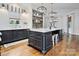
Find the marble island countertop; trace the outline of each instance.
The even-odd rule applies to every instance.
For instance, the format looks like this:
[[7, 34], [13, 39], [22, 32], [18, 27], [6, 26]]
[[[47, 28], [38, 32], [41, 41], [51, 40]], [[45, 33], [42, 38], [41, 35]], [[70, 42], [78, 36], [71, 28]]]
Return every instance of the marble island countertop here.
[[15, 30], [26, 29], [30, 29], [30, 31], [34, 31], [41, 32], [48, 32], [57, 30], [61, 30], [61, 28], [51, 28], [53, 29], [45, 28], [36, 28], [38, 29], [32, 28], [5, 28], [7, 29], [3, 28], [1, 29], [0, 30], [0, 31], [7, 30]]
[[49, 32], [57, 30], [61, 30], [61, 28], [54, 28], [50, 29], [46, 28], [42, 28], [36, 29], [33, 28], [29, 30], [32, 31], [43, 32], [44, 33], [45, 32]]
[[16, 30], [25, 29], [29, 29], [27, 28], [5, 28], [7, 29], [3, 28], [0, 28], [0, 31], [7, 30]]

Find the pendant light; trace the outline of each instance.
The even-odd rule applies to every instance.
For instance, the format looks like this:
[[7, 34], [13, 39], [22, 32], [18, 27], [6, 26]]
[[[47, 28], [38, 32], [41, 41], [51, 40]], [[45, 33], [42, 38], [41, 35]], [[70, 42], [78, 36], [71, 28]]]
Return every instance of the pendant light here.
[[37, 10], [45, 14], [47, 10], [47, 9], [43, 4], [43, 3], [40, 4], [42, 5], [38, 7]]
[[2, 3], [0, 9], [2, 9], [6, 10], [4, 3], [3, 5]]
[[8, 29], [9, 27], [9, 15], [7, 9], [5, 8], [5, 4], [0, 4], [1, 5], [0, 8], [0, 29], [4, 30], [2, 29]]
[[25, 23], [23, 24], [27, 24], [25, 21], [25, 19], [26, 21], [29, 16], [29, 13], [25, 12], [27, 11], [25, 10], [24, 9], [20, 16], [20, 19]]
[[51, 11], [49, 13], [51, 19], [56, 19], [57, 17], [56, 18], [57, 11], [56, 13], [53, 9], [53, 3], [51, 3]]
[[49, 24], [50, 22], [50, 27], [56, 28], [55, 22], [56, 24], [57, 21], [55, 20], [59, 17], [56, 16], [57, 14], [58, 13], [53, 10], [53, 3], [51, 3], [51, 11], [49, 13], [50, 17], [50, 21]]

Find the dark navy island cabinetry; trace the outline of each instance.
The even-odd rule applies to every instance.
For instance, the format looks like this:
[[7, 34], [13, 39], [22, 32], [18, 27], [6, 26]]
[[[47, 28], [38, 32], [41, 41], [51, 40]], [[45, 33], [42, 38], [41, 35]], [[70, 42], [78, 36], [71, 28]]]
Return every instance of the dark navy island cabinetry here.
[[43, 53], [45, 53], [50, 49], [53, 47], [53, 43], [52, 36], [56, 34], [58, 34], [59, 38], [59, 41], [57, 42], [61, 41], [61, 36], [62, 38], [61, 34], [61, 30], [57, 30], [44, 32], [39, 31], [41, 32], [37, 31], [34, 31], [30, 30], [29, 33], [29, 44], [28, 42], [29, 46], [31, 46], [38, 49], [39, 50]]
[[52, 36], [51, 32], [44, 33], [40, 32], [30, 31], [29, 34], [29, 45], [34, 47], [38, 49], [44, 53], [52, 47], [52, 39], [51, 41], [52, 37], [50, 36]]
[[30, 29], [17, 29], [15, 30], [0, 30], [0, 31], [2, 34], [1, 36], [0, 34], [1, 39], [0, 44], [3, 45], [5, 44], [14, 42], [19, 41], [25, 39], [29, 38], [28, 39], [28, 45], [33, 47], [39, 50], [43, 53], [45, 54], [48, 50], [55, 46], [56, 44], [62, 40], [62, 30], [60, 29], [50, 29], [52, 30], [48, 29], [40, 29], [42, 30], [38, 29], [34, 29], [36, 30]]
[[18, 29], [14, 30], [4, 30], [0, 31], [2, 34], [1, 39], [2, 37], [1, 44], [5, 44], [17, 41], [25, 39], [28, 37], [28, 30], [26, 29]]

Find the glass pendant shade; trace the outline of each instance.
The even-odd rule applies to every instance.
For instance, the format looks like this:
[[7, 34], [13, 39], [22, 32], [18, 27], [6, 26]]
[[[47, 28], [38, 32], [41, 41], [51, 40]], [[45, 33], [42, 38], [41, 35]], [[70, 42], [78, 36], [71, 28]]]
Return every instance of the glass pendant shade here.
[[39, 11], [45, 14], [45, 13], [47, 10], [48, 9], [44, 6], [40, 6], [36, 9]]
[[56, 18], [57, 11], [56, 13], [53, 9], [53, 3], [51, 3], [51, 11], [49, 13], [51, 19], [56, 19], [57, 17]]

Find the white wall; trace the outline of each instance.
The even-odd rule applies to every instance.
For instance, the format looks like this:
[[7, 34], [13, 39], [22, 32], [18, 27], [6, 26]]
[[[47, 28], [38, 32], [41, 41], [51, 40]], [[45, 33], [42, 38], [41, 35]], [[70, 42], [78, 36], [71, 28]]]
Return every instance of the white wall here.
[[67, 33], [67, 16], [63, 16], [62, 19], [62, 26], [63, 32]]
[[26, 14], [27, 15], [23, 16], [24, 17], [26, 22], [27, 22], [27, 26], [28, 28], [32, 28], [32, 4], [30, 3], [20, 3], [22, 4], [18, 4], [21, 8], [25, 8], [26, 10]]
[[27, 12], [28, 16], [27, 17], [27, 21], [29, 28], [32, 28], [32, 7], [30, 3], [28, 6], [27, 4], [28, 8]]
[[8, 28], [9, 26], [9, 17], [8, 19], [9, 15], [8, 17], [8, 11], [6, 9], [5, 11], [3, 7], [1, 10], [0, 8], [0, 29]]
[[75, 25], [74, 34], [79, 35], [79, 10], [76, 10], [75, 14], [76, 12], [75, 19]]
[[[8, 12], [6, 9], [2, 10], [2, 8], [0, 8], [0, 29], [9, 29], [16, 28], [14, 29], [19, 28], [24, 28], [28, 27], [31, 28], [32, 26], [32, 15], [31, 17], [32, 13], [31, 10], [32, 10], [30, 5], [28, 5], [27, 9], [18, 5], [19, 4], [9, 4], [9, 8], [11, 8], [10, 6], [18, 7], [19, 9], [19, 7], [25, 9], [26, 9], [26, 14], [24, 15], [22, 15], [22, 13], [15, 12], [13, 11], [12, 13], [10, 9], [9, 10]], [[18, 26], [14, 25], [11, 25], [10, 22], [11, 21], [10, 18], [17, 18], [19, 19], [20, 23]], [[24, 22], [28, 23], [25, 25]], [[14, 19], [16, 20], [18, 19]], [[1, 3], [0, 5], [1, 6]], [[13, 10], [14, 10], [14, 9], [13, 8]]]
[[[21, 20], [20, 25], [22, 27], [32, 28], [32, 5], [29, 3], [22, 3], [20, 4], [16, 4], [21, 8], [22, 8], [26, 10], [26, 14], [22, 13], [24, 14], [20, 14], [20, 22]], [[25, 25], [22, 23], [27, 22], [27, 24]]]
[[72, 11], [68, 13], [67, 13], [62, 16], [63, 17], [62, 20], [63, 21], [62, 24], [63, 24], [62, 27], [64, 32], [67, 33], [67, 16], [71, 16], [72, 17], [71, 26], [71, 34], [79, 35], [79, 10], [78, 12], [79, 9], [77, 9]]

